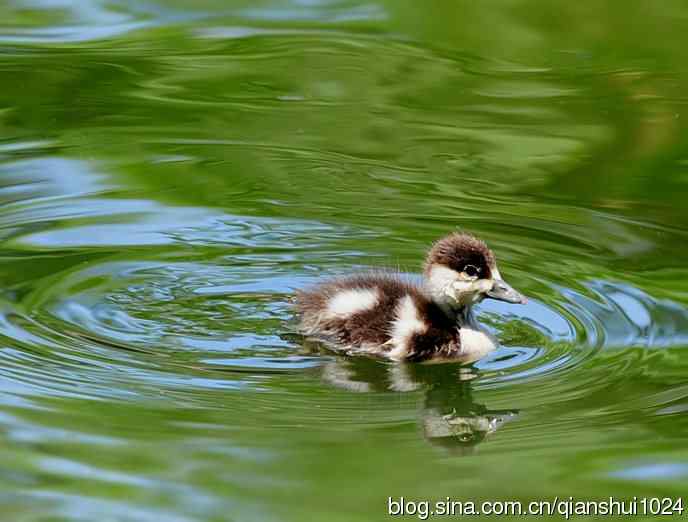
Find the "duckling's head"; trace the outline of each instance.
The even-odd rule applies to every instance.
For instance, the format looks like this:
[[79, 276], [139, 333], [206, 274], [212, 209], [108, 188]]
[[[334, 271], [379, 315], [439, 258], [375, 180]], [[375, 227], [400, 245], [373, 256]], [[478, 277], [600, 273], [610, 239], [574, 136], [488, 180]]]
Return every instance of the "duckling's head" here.
[[527, 299], [504, 281], [499, 273], [494, 255], [484, 242], [468, 234], [462, 233], [453, 233], [436, 242], [428, 253], [425, 265], [424, 274], [431, 297], [444, 309], [456, 311], [467, 308], [487, 297], [511, 303], [525, 304]]

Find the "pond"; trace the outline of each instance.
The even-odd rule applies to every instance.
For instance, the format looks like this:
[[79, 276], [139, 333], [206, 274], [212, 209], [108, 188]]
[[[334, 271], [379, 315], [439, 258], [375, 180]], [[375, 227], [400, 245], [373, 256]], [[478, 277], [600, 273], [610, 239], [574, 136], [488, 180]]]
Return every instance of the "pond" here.
[[[148, 0], [14, 0], [0, 5], [0, 516], [13, 521], [220, 521], [383, 520], [391, 499], [469, 501], [679, 497], [688, 488], [688, 68], [688, 9], [684, 2], [599, 2], [348, 0]], [[530, 298], [526, 306], [484, 302], [477, 315], [501, 341], [498, 350], [472, 366], [401, 364], [337, 354], [297, 334], [290, 299], [295, 291], [336, 275], [385, 266], [416, 275], [429, 244], [455, 229], [469, 230], [491, 244], [506, 279]]]

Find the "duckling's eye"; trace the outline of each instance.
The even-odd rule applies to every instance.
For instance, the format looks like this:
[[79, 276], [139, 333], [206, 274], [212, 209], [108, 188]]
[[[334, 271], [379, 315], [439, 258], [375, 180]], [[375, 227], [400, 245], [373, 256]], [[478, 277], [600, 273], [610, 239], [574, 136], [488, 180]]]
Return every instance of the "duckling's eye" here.
[[472, 277], [477, 277], [479, 274], [480, 270], [478, 267], [469, 264], [465, 266], [463, 271], [469, 276]]

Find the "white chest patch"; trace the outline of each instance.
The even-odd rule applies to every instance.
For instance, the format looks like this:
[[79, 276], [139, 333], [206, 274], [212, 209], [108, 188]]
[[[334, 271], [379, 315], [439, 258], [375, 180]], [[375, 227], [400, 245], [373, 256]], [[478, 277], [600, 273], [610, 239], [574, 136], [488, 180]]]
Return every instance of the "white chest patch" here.
[[419, 333], [424, 333], [427, 329], [427, 325], [419, 318], [417, 309], [411, 296], [407, 295], [400, 300], [395, 311], [395, 319], [392, 326], [390, 343], [393, 347], [388, 356], [393, 359], [401, 360], [408, 353], [409, 343], [413, 335]]
[[333, 296], [328, 303], [326, 311], [327, 316], [333, 318], [344, 318], [359, 312], [371, 309], [375, 307], [379, 301], [379, 293], [377, 289], [351, 289], [342, 291]]
[[476, 360], [484, 356], [496, 348], [496, 341], [488, 334], [480, 330], [466, 327], [462, 327], [460, 330], [461, 350], [462, 354], [472, 360]]

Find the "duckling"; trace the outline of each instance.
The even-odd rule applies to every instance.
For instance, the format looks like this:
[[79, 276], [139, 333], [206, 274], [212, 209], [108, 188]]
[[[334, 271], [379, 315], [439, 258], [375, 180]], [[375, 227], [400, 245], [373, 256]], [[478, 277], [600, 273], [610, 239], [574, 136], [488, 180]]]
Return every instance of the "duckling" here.
[[322, 337], [349, 351], [366, 353], [398, 361], [433, 361], [446, 360], [470, 362], [480, 359], [496, 347], [496, 341], [478, 325], [471, 308], [486, 297], [512, 303], [526, 303], [526, 298], [504, 281], [497, 267], [495, 256], [483, 241], [466, 233], [455, 232], [434, 243], [425, 260], [422, 285], [403, 280], [402, 274], [378, 273], [354, 275], [323, 283], [309, 290], [297, 292], [296, 307], [300, 320], [300, 331], [306, 335]]

